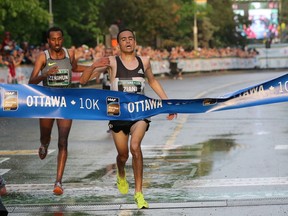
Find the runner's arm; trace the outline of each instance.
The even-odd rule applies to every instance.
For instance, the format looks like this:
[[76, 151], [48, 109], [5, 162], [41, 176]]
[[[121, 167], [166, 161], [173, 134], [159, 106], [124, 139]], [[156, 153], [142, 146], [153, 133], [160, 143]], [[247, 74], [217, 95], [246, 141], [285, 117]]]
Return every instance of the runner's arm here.
[[[146, 67], [145, 74], [148, 80], [148, 83], [150, 86], [158, 96], [162, 99], [168, 99], [168, 97], [165, 92], [161, 85], [155, 77], [152, 71], [151, 64], [149, 59], [145, 59], [144, 61], [144, 65], [146, 65]], [[170, 115], [169, 113], [167, 117], [165, 117], [169, 120], [173, 120], [171, 119], [177, 118], [177, 114], [175, 113], [171, 113]]]
[[58, 71], [58, 67], [56, 66], [51, 68], [45, 72], [43, 72], [40, 76], [39, 74], [40, 72], [44, 67], [46, 63], [45, 53], [43, 52], [41, 52], [38, 56], [34, 64], [34, 67], [30, 76], [30, 78], [28, 84], [38, 84], [42, 81], [47, 78], [48, 75], [55, 73]]
[[91, 66], [86, 66], [86, 68], [83, 72], [80, 78], [80, 83], [81, 85], [85, 85], [88, 81], [98, 76], [106, 70], [109, 65], [109, 58], [105, 57], [101, 58], [100, 58], [94, 62]]

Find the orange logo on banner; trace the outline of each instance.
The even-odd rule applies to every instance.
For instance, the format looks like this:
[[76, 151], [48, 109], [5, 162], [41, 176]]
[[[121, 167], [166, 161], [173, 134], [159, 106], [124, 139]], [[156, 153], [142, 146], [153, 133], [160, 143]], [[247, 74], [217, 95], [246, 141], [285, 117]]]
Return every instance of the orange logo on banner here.
[[112, 47], [116, 47], [118, 44], [117, 39], [112, 39], [111, 41], [111, 45]]

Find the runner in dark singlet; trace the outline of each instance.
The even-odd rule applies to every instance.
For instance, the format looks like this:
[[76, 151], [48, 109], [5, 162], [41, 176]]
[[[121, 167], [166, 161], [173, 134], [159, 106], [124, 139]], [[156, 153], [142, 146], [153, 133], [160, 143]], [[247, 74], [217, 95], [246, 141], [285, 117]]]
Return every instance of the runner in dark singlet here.
[[[155, 78], [152, 71], [149, 57], [138, 57], [135, 52], [136, 42], [134, 32], [128, 29], [123, 29], [118, 34], [117, 39], [120, 49], [120, 53], [119, 57], [115, 56], [109, 56], [110, 62], [109, 73], [111, 85], [111, 90], [128, 92], [140, 94], [144, 94], [145, 80], [147, 78], [149, 85], [161, 99], [166, 99], [168, 98], [160, 83]], [[148, 208], [148, 204], [144, 198], [142, 189], [143, 177], [143, 158], [141, 148], [141, 142], [149, 126], [150, 119], [141, 119], [137, 121], [110, 121], [109, 126], [112, 131], [113, 138], [118, 154], [116, 159], [117, 163], [117, 186], [121, 194], [127, 194], [129, 189], [129, 185], [126, 179], [126, 174], [125, 165], [129, 156], [129, 137], [130, 139], [130, 151], [132, 155], [132, 164], [135, 181], [135, 191], [134, 198], [138, 208]], [[91, 68], [84, 71], [80, 80], [80, 84], [85, 84], [90, 78], [94, 76], [94, 70], [95, 66], [92, 65]], [[176, 114], [171, 114], [166, 118], [170, 120], [176, 117]]]

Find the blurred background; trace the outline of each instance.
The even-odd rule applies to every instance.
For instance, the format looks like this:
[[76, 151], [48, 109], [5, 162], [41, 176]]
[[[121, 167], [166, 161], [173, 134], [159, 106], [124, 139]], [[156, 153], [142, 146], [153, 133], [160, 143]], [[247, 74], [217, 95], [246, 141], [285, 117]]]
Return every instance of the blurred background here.
[[[185, 49], [192, 49], [196, 46], [208, 48], [230, 46], [244, 46], [251, 43], [263, 43], [264, 39], [271, 38], [275, 43], [282, 42], [287, 42], [287, 12], [288, 0], [282, 0], [132, 0], [128, 1], [122, 0], [87, 0], [82, 2], [75, 0], [0, 0], [0, 33], [3, 38], [5, 32], [10, 32], [13, 39], [18, 42], [26, 41], [35, 46], [46, 42], [45, 32], [49, 26], [56, 25], [64, 29], [66, 46], [79, 46], [83, 44], [93, 47], [100, 43], [106, 43], [117, 31], [117, 27], [121, 29], [125, 27], [133, 29], [137, 34], [137, 40], [141, 45], [156, 48], [168, 48], [181, 45]], [[197, 25], [198, 44], [194, 44], [194, 29]]]
[[[64, 47], [77, 49], [78, 60], [88, 64], [95, 59], [104, 55], [105, 48], [114, 48], [114, 54], [117, 54], [117, 46], [116, 35], [122, 28], [129, 28], [136, 32], [138, 46], [137, 51], [139, 55], [149, 55], [153, 61], [154, 74], [163, 74], [182, 79], [182, 73], [210, 70], [242, 69], [243, 65], [250, 65], [244, 69], [263, 68], [286, 68], [288, 64], [284, 58], [288, 51], [286, 44], [288, 37], [287, 33], [288, 11], [288, 0], [129, 0], [88, 0], [84, 1], [72, 0], [0, 0], [0, 34], [2, 41], [0, 48], [1, 52], [0, 57], [0, 83], [26, 83], [31, 71], [31, 67], [25, 67], [33, 64], [38, 53], [47, 48], [45, 31], [52, 26], [60, 26], [64, 31]], [[6, 68], [11, 68], [11, 61], [16, 69], [15, 76]], [[78, 78], [75, 74], [73, 80], [77, 83]]]

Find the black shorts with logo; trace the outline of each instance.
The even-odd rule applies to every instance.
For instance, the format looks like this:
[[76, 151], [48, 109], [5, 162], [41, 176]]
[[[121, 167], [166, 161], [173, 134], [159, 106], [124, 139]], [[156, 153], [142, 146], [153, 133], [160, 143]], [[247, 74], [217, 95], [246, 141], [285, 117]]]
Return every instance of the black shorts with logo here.
[[[130, 132], [131, 127], [137, 122], [142, 120], [130, 121], [113, 120], [111, 120], [108, 125], [110, 129], [116, 133], [120, 132], [122, 130], [127, 136]], [[147, 128], [146, 131], [148, 131], [150, 124], [151, 121], [147, 119], [142, 119], [143, 122], [144, 120], [147, 124]]]

